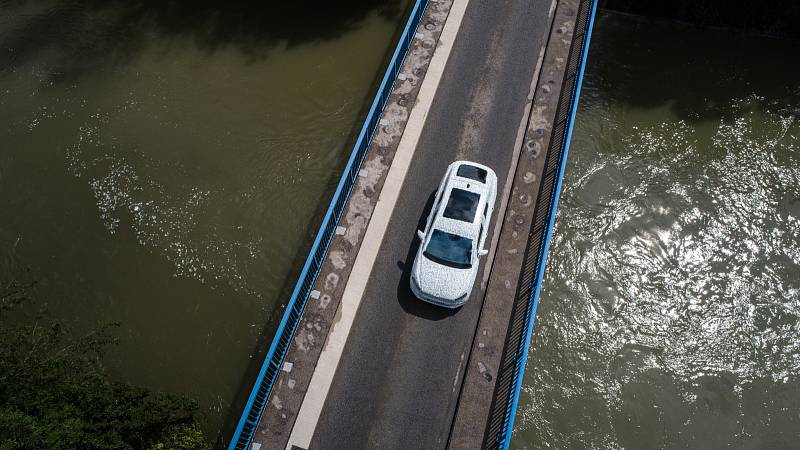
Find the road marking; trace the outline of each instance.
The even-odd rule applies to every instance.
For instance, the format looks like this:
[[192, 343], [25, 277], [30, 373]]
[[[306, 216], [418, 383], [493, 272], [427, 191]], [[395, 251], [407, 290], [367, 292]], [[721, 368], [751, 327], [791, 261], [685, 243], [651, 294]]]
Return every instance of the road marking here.
[[470, 0], [454, 0], [419, 92], [416, 103], [412, 110], [365, 234], [342, 297], [337, 321], [332, 325], [293, 428], [286, 449], [294, 447], [309, 448], [327, 396], [357, 311], [384, 236], [428, 114], [466, 10]]
[[[533, 102], [536, 88], [539, 82], [540, 75], [546, 44], [540, 50], [526, 103], [523, 114], [517, 133], [514, 145], [511, 161], [511, 166], [508, 171], [501, 198], [500, 205], [492, 233], [492, 237], [489, 250], [490, 252], [484, 265], [484, 271], [481, 283], [481, 289], [485, 292], [488, 279], [491, 273], [500, 235], [500, 230], [504, 221], [508, 204], [514, 177], [517, 169], [519, 156], [527, 128], [530, 115], [532, 111]], [[556, 6], [556, 0], [552, 0], [548, 16], [551, 20]], [[545, 43], [548, 37], [545, 36]]]
[[457, 389], [459, 377], [466, 353], [462, 351], [460, 358], [459, 365], [458, 365], [456, 374], [455, 374], [453, 386], [452, 393], [455, 393], [456, 389]]

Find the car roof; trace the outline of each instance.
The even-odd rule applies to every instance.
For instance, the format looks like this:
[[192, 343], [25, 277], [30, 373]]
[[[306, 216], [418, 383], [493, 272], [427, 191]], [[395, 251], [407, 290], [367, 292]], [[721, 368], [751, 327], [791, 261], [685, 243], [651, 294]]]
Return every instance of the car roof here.
[[[432, 229], [437, 229], [477, 240], [480, 230], [481, 218], [486, 204], [489, 192], [489, 185], [475, 180], [457, 175], [457, 170], [460, 165], [453, 164], [448, 170], [448, 174], [443, 182], [445, 184], [442, 197], [437, 207], [436, 215], [432, 225]], [[479, 197], [474, 205], [468, 203], [474, 210], [474, 214], [469, 222], [445, 216], [445, 212], [455, 191], [456, 196], [466, 192], [465, 197], [470, 197], [469, 194], [477, 194]], [[489, 168], [487, 174], [493, 175]]]

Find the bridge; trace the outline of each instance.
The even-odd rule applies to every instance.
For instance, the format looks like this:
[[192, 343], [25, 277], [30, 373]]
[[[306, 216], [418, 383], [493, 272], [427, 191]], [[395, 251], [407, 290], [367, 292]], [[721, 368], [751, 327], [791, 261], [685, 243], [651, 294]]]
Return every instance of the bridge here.
[[[416, 0], [320, 228], [228, 447], [232, 449], [337, 448], [508, 448], [567, 154], [597, 0]], [[430, 208], [436, 188], [449, 163], [462, 158], [491, 166], [498, 175], [498, 200], [489, 231], [489, 254], [481, 260], [479, 275], [468, 303], [456, 311], [445, 310], [417, 300], [409, 290], [409, 273], [419, 242], [415, 237]]]

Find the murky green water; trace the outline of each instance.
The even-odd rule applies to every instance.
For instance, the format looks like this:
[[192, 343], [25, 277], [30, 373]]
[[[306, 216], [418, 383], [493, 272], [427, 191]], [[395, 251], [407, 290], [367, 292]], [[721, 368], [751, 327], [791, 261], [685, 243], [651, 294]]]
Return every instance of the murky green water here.
[[800, 43], [664, 24], [611, 15], [600, 17], [596, 25], [578, 118], [517, 421], [513, 448], [797, 448], [800, 435], [800, 108]]
[[329, 195], [348, 151], [346, 144], [379, 72], [408, 1], [404, 0], [366, 0], [312, 6], [282, 2], [184, 2], [45, 0], [0, 3], [0, 278], [21, 276], [38, 281], [37, 302], [81, 332], [101, 321], [120, 322], [118, 347], [108, 359], [112, 372], [128, 381], [161, 390], [187, 393], [200, 399], [212, 433], [217, 431], [240, 387], [262, 332], [272, 332], [268, 322], [279, 315], [284, 292], [308, 239], [318, 208]]

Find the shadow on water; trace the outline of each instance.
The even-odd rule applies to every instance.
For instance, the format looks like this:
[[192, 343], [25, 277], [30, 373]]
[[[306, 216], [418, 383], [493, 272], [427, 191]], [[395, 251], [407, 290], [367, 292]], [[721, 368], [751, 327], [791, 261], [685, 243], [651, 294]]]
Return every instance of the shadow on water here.
[[424, 319], [434, 321], [442, 320], [455, 314], [460, 308], [453, 309], [443, 308], [420, 300], [416, 298], [410, 289], [410, 278], [414, 260], [420, 245], [420, 241], [416, 234], [416, 230], [424, 230], [427, 220], [432, 208], [435, 197], [436, 191], [433, 191], [426, 202], [417, 224], [405, 261], [398, 261], [397, 265], [402, 271], [402, 275], [399, 283], [397, 287], [397, 294], [398, 302], [405, 312]]
[[[800, 71], [800, 61], [785, 56], [800, 51], [800, 40], [775, 40], [775, 44], [763, 49], [763, 39], [754, 39], [752, 35], [728, 29], [709, 30], [702, 41], [694, 39], [694, 34], [684, 32], [693, 25], [676, 26], [672, 21], [623, 15], [605, 10], [599, 17], [595, 28], [604, 30], [603, 39], [592, 43], [588, 61], [586, 82], [597, 86], [633, 108], [668, 108], [680, 119], [692, 123], [735, 118], [739, 112], [731, 108], [731, 99], [752, 97], [751, 108], [762, 109], [779, 109], [795, 106], [800, 95], [800, 80], [787, 78], [785, 74]], [[618, 54], [649, 55], [645, 58], [632, 56], [624, 64], [612, 65], [593, 63], [608, 60]], [[776, 64], [790, 67], [794, 70], [780, 71], [774, 70]], [[736, 52], [724, 50], [733, 47], [740, 49]], [[750, 80], [761, 80], [755, 86]]]
[[52, 81], [61, 81], [79, 77], [92, 69], [96, 61], [102, 59], [121, 64], [132, 58], [152, 40], [190, 39], [200, 50], [211, 52], [224, 48], [235, 48], [254, 60], [266, 57], [271, 47], [282, 42], [290, 47], [305, 43], [336, 38], [358, 27], [361, 21], [374, 12], [394, 21], [403, 13], [405, 2], [401, 0], [348, 0], [337, 2], [292, 2], [239, 0], [221, 1], [203, 0], [192, 2], [145, 0], [0, 0], [0, 14], [4, 19], [0, 26], [0, 71], [12, 70], [36, 58], [39, 53], [52, 51], [61, 56]]
[[793, 37], [800, 37], [800, 3], [794, 0], [773, 0], [769, 2], [758, 2], [751, 0], [650, 0], [645, 2], [637, 0], [600, 0], [600, 7], [649, 16], [668, 18], [706, 26], [724, 26], [746, 31], [778, 36]]

